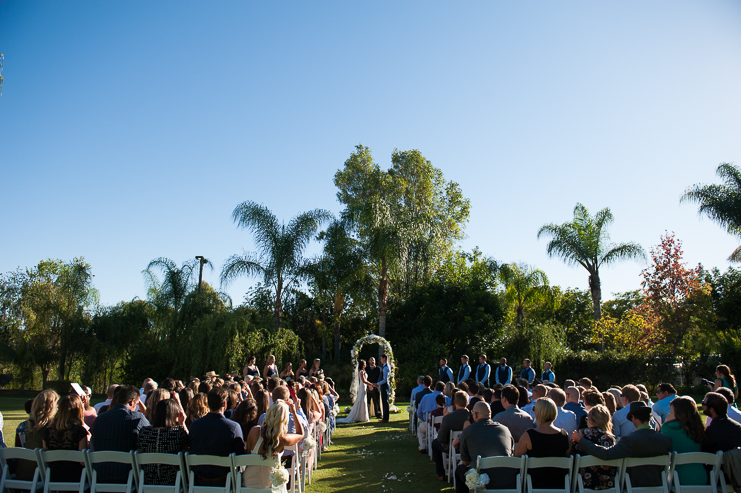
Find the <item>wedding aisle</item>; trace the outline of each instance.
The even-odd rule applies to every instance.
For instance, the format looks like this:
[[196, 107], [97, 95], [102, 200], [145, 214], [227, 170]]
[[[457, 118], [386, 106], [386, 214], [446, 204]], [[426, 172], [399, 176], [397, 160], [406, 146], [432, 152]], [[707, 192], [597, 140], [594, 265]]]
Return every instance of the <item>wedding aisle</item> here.
[[[385, 492], [422, 493], [443, 491], [454, 492], [451, 484], [438, 482], [435, 477], [434, 465], [427, 455], [420, 454], [417, 449], [417, 441], [408, 430], [408, 413], [391, 414], [390, 423], [382, 424], [375, 419], [363, 424], [339, 425], [333, 436], [334, 445], [330, 446], [330, 451], [323, 453], [319, 466], [313, 477], [312, 485], [307, 486], [307, 493], [360, 492], [380, 493]], [[405, 410], [409, 403], [397, 402], [398, 407]], [[340, 409], [344, 409], [347, 403], [340, 403]]]

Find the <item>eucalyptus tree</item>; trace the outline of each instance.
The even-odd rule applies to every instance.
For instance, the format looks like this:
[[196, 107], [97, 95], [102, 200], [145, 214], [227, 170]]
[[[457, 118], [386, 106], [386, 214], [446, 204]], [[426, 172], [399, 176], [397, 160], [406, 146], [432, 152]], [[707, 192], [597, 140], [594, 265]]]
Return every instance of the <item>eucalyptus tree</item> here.
[[341, 338], [341, 323], [343, 312], [348, 304], [366, 298], [372, 281], [362, 250], [357, 240], [352, 237], [343, 222], [334, 220], [324, 231], [319, 234], [318, 239], [324, 241], [324, 247], [322, 255], [308, 262], [305, 267], [310, 286], [316, 299], [322, 307], [322, 318], [326, 326], [326, 319], [327, 305], [331, 305], [331, 313], [333, 329], [333, 356], [335, 361], [339, 361]]
[[589, 274], [589, 286], [591, 294], [595, 321], [601, 317], [601, 283], [599, 272], [600, 266], [612, 264], [620, 260], [631, 259], [641, 259], [645, 260], [646, 256], [642, 246], [632, 242], [616, 244], [611, 243], [608, 230], [609, 225], [615, 220], [609, 208], [602, 209], [592, 216], [584, 205], [577, 203], [573, 211], [574, 216], [573, 220], [559, 225], [552, 223], [542, 226], [538, 232], [538, 238], [546, 236], [552, 237], [547, 246], [547, 252], [550, 257], [559, 256], [569, 265], [580, 265], [586, 269]]
[[341, 169], [335, 174], [334, 182], [338, 189], [337, 199], [346, 206], [342, 218], [352, 225], [372, 264], [378, 288], [379, 336], [384, 337], [385, 333], [390, 281], [394, 281], [400, 295], [407, 296], [415, 286], [431, 279], [435, 269], [445, 261], [455, 241], [463, 237], [463, 227], [469, 217], [470, 201], [464, 198], [457, 183], [444, 181], [442, 172], [436, 168], [416, 150], [406, 151], [395, 150], [392, 155], [392, 166], [387, 172], [374, 162], [369, 148], [359, 144]]
[[527, 305], [537, 300], [549, 295], [548, 279], [545, 273], [541, 270], [534, 268], [523, 263], [513, 263], [501, 266], [499, 270], [499, 277], [505, 288], [505, 296], [515, 311], [515, 318], [517, 326], [522, 326], [525, 317], [524, 312]]
[[[729, 233], [736, 236], [741, 236], [741, 169], [731, 163], [721, 163], [715, 173], [724, 180], [725, 184], [694, 185], [685, 192], [680, 200], [682, 202], [688, 201], [700, 204], [699, 213], [706, 215], [719, 224]], [[736, 262], [741, 262], [741, 245], [730, 255], [729, 260]]]
[[240, 276], [261, 276], [265, 285], [272, 287], [274, 325], [276, 329], [280, 327], [282, 314], [283, 298], [291, 287], [297, 287], [304, 274], [301, 267], [304, 262], [303, 254], [308, 244], [314, 236], [321, 224], [333, 217], [327, 210], [316, 209], [301, 213], [290, 220], [288, 224], [280, 223], [274, 214], [263, 205], [249, 200], [237, 205], [232, 214], [232, 218], [239, 227], [252, 232], [258, 251], [250, 253], [236, 254], [227, 259], [222, 269], [221, 278], [222, 287]]

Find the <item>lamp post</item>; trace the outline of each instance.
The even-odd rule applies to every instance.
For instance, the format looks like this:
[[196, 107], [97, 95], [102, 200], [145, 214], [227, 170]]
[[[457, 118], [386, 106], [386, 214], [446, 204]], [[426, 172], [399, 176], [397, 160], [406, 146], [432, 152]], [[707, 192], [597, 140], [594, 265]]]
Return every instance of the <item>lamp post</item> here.
[[209, 261], [203, 257], [205, 256], [195, 256], [196, 259], [199, 260], [199, 277], [198, 290], [200, 294], [200, 290], [201, 292], [202, 279], [203, 265]]
[[4, 57], [3, 53], [0, 53], [0, 96], [2, 96], [2, 91], [3, 81], [2, 72], [4, 61]]

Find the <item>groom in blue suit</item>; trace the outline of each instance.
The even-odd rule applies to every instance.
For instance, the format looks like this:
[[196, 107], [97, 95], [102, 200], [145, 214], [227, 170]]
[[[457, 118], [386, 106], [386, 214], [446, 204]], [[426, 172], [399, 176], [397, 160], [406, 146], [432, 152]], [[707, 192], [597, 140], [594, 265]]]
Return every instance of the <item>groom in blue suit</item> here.
[[388, 355], [383, 353], [380, 357], [381, 369], [381, 377], [376, 384], [380, 390], [381, 396], [381, 402], [383, 413], [381, 421], [385, 423], [389, 422], [389, 379], [390, 369], [388, 363]]

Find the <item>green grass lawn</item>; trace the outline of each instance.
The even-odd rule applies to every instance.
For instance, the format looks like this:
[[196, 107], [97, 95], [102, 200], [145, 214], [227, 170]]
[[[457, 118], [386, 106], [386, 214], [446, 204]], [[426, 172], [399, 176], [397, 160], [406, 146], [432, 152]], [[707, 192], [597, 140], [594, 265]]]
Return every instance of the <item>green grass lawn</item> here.
[[23, 396], [14, 396], [10, 397], [4, 396], [0, 399], [0, 411], [4, 417], [3, 432], [4, 439], [7, 446], [14, 446], [15, 442], [15, 430], [20, 422], [25, 421], [27, 418], [24, 408], [24, 403], [30, 398]]

